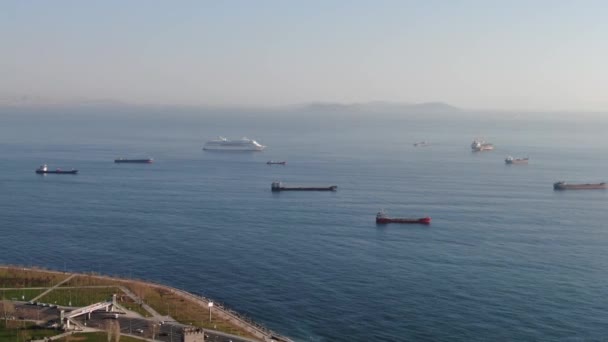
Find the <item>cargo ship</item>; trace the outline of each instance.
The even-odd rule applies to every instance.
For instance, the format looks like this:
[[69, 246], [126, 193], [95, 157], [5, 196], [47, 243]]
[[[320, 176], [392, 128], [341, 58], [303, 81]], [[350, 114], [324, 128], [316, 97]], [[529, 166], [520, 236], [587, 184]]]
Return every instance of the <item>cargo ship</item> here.
[[37, 174], [77, 174], [79, 170], [74, 169], [70, 170], [63, 170], [59, 169], [53, 170], [49, 170], [47, 165], [45, 164], [36, 169], [35, 172]]
[[483, 140], [476, 139], [472, 142], [471, 147], [474, 152], [489, 151], [494, 149], [494, 148], [493, 144], [485, 142], [484, 140]]
[[565, 182], [561, 181], [553, 184], [554, 191], [555, 190], [584, 190], [603, 189], [607, 189], [606, 182], [598, 183], [575, 184], [569, 184]]
[[271, 184], [271, 188], [272, 192], [289, 191], [337, 191], [337, 186], [333, 185], [325, 187], [290, 187], [284, 186], [282, 182], [276, 181]]
[[505, 163], [508, 164], [528, 164], [529, 159], [528, 157], [524, 158], [515, 158], [511, 156], [509, 156], [505, 159]]
[[286, 161], [271, 161], [273, 160], [269, 161], [265, 164], [272, 165], [286, 165]]
[[426, 141], [419, 141], [421, 142], [417, 142], [412, 145], [415, 147], [425, 147], [431, 145]]
[[122, 158], [118, 158], [113, 161], [116, 163], [153, 163], [154, 160], [152, 158], [142, 159], [130, 159]]
[[415, 218], [392, 218], [387, 215], [383, 209], [382, 211], [378, 212], [376, 216], [376, 223], [379, 224], [397, 223], [406, 224], [427, 224], [427, 225], [431, 223], [431, 217]]

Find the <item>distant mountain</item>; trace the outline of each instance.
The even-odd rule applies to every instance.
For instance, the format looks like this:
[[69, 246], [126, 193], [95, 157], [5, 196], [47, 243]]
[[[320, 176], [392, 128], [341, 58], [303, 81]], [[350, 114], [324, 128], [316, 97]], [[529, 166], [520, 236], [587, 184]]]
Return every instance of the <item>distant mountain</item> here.
[[0, 94], [0, 108], [26, 108], [71, 109], [80, 110], [109, 108], [129, 110], [133, 109], [180, 110], [184, 111], [239, 112], [255, 112], [282, 113], [291, 111], [295, 113], [335, 113], [347, 115], [352, 114], [364, 114], [368, 113], [389, 114], [438, 114], [460, 112], [459, 108], [441, 102], [411, 103], [404, 103], [380, 101], [347, 104], [334, 102], [315, 102], [297, 105], [285, 106], [230, 106], [156, 105], [134, 104], [111, 99], [97, 99], [75, 98], [59, 100], [36, 96], [22, 95], [12, 96]]
[[108, 107], [133, 106], [125, 102], [109, 99], [96, 99], [74, 98], [67, 100], [59, 100], [46, 98], [38, 96], [24, 95], [0, 95], [0, 106], [13, 107], [67, 107], [90, 106], [97, 106], [101, 107], [106, 106]]
[[373, 102], [347, 104], [327, 102], [317, 102], [299, 106], [300, 110], [315, 112], [358, 112], [381, 113], [441, 113], [460, 112], [459, 108], [450, 105], [442, 102], [431, 102], [411, 104], [407, 103], [388, 102], [380, 101], [375, 101]]

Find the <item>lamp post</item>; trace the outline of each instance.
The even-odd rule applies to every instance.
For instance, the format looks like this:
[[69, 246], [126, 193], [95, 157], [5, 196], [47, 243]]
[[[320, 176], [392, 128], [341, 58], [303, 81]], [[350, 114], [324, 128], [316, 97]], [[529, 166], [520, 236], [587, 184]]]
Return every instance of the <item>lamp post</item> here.
[[211, 323], [212, 316], [211, 315], [211, 310], [213, 306], [213, 302], [208, 302], [209, 312], [209, 322]]

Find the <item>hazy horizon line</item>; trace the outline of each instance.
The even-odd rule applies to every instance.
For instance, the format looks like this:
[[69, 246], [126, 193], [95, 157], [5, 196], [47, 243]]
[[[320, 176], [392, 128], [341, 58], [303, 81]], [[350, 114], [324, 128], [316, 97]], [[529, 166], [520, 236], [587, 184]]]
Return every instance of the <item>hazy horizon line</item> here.
[[505, 108], [467, 107], [438, 100], [409, 102], [388, 100], [376, 100], [349, 102], [343, 101], [319, 100], [282, 104], [239, 104], [235, 103], [213, 104], [164, 103], [134, 102], [108, 98], [79, 98], [59, 100], [52, 100], [37, 96], [24, 95], [20, 96], [0, 97], [0, 108], [31, 108], [86, 107], [109, 107], [170, 108], [193, 109], [211, 109], [224, 110], [228, 109], [243, 110], [286, 110], [311, 109], [315, 107], [333, 107], [347, 109], [357, 109], [357, 107], [384, 106], [400, 107], [414, 109], [418, 107], [433, 106], [440, 107], [444, 111], [507, 113], [528, 113], [532, 112], [547, 113], [570, 113], [574, 112], [585, 113], [608, 113], [608, 109], [570, 108]]

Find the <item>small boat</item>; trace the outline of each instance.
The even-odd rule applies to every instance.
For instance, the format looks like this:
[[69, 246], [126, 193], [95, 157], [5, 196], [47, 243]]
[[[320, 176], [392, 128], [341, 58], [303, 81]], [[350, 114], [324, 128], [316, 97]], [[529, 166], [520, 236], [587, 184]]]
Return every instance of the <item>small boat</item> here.
[[426, 141], [419, 141], [421, 142], [417, 142], [412, 145], [415, 147], [425, 147], [431, 145]]
[[122, 158], [118, 158], [113, 161], [116, 163], [153, 163], [154, 160], [152, 158], [142, 159], [130, 159]]
[[397, 223], [410, 224], [431, 224], [431, 217], [415, 218], [394, 218], [388, 217], [384, 210], [381, 211], [376, 214], [376, 223], [379, 224]]
[[271, 165], [286, 165], [286, 161], [273, 161], [271, 160], [266, 163], [266, 164]]
[[507, 156], [506, 160], [505, 158], [505, 163], [508, 164], [528, 164], [529, 159], [528, 157], [524, 158], [515, 158], [511, 156]]
[[575, 184], [569, 184], [565, 182], [561, 181], [554, 183], [553, 186], [554, 190], [584, 190], [603, 189], [607, 189], [607, 186], [605, 182], [597, 183]]
[[74, 169], [70, 170], [63, 170], [59, 169], [53, 170], [49, 170], [47, 165], [45, 164], [36, 169], [34, 173], [41, 174], [77, 174], [79, 170]]
[[472, 142], [471, 147], [474, 152], [489, 151], [494, 149], [494, 148], [493, 144], [485, 142], [484, 140], [476, 139]]

